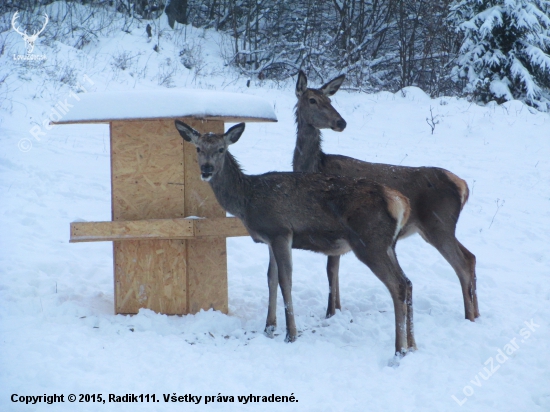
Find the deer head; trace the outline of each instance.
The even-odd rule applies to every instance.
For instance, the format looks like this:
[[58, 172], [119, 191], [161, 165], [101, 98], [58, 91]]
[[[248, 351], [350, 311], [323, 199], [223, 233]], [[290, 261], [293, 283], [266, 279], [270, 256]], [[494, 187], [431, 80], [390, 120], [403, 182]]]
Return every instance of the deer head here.
[[307, 88], [307, 78], [303, 71], [300, 70], [295, 91], [298, 101], [296, 109], [301, 119], [312, 126], [317, 129], [330, 129], [340, 132], [344, 130], [346, 126], [346, 122], [332, 105], [329, 97], [336, 93], [345, 79], [345, 75], [341, 75], [333, 79], [318, 89]]
[[34, 44], [40, 34], [44, 31], [49, 19], [48, 15], [44, 12], [45, 20], [42, 28], [33, 34], [29, 36], [26, 31], [22, 32], [16, 27], [16, 21], [18, 17], [19, 12], [16, 12], [12, 18], [12, 26], [15, 31], [22, 36], [26, 44], [27, 54], [31, 54], [34, 48]]
[[198, 161], [201, 172], [201, 179], [208, 182], [216, 173], [223, 169], [224, 161], [226, 155], [227, 147], [232, 144], [237, 142], [245, 129], [245, 123], [240, 123], [232, 127], [224, 134], [207, 133], [202, 135], [197, 131], [183, 122], [176, 120], [175, 125], [183, 139], [195, 145], [198, 153]]

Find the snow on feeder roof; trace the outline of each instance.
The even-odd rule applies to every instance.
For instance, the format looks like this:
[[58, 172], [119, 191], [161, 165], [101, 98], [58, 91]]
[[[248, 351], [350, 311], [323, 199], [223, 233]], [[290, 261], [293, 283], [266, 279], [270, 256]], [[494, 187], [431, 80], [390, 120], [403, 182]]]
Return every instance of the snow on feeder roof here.
[[80, 99], [59, 121], [51, 123], [58, 124], [85, 123], [104, 123], [121, 120], [127, 121], [184, 118], [192, 118], [204, 120], [221, 120], [225, 122], [276, 122], [277, 118], [269, 102], [259, 97], [245, 94], [196, 89], [181, 89], [177, 90], [156, 90], [113, 92], [94, 92], [79, 94]]

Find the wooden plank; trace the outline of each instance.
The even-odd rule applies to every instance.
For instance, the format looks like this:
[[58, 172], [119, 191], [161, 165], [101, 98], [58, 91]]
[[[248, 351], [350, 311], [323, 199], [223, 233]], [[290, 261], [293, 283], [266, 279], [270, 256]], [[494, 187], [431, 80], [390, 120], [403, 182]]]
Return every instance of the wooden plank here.
[[99, 222], [72, 222], [70, 226], [70, 243], [82, 242], [160, 239], [192, 239], [200, 237], [229, 237], [248, 236], [248, 232], [239, 219], [233, 217], [225, 218], [195, 219], [154, 219], [131, 221]]
[[105, 222], [72, 222], [70, 243], [83, 242], [125, 240], [167, 239], [183, 239], [195, 237], [194, 223], [192, 219], [153, 219], [149, 220]]
[[[219, 206], [209, 185], [201, 180], [195, 147], [183, 141], [175, 128], [173, 119], [163, 121], [111, 122], [112, 204], [112, 217], [114, 222], [159, 219], [177, 219], [186, 216], [198, 216], [210, 219], [226, 219], [224, 210]], [[185, 314], [213, 308], [228, 313], [227, 268], [225, 237], [215, 231], [215, 226], [200, 222], [197, 226], [204, 237], [191, 240], [125, 240], [113, 242], [115, 280], [115, 313], [136, 313], [142, 307], [169, 314]], [[185, 122], [201, 132], [224, 133], [224, 124], [220, 121], [202, 121], [185, 118]], [[227, 228], [243, 234], [234, 224], [227, 224]]]
[[227, 217], [225, 218], [217, 218], [199, 219], [195, 220], [194, 225], [195, 237], [215, 236], [222, 237], [229, 237], [250, 236], [247, 230], [239, 219], [234, 217]]
[[[187, 297], [189, 313], [195, 313], [201, 309], [207, 310], [213, 308], [224, 313], [228, 313], [228, 298], [226, 240], [222, 237], [207, 237], [186, 241], [187, 247], [187, 271], [188, 293]], [[219, 218], [225, 218], [225, 212], [218, 203], [208, 183], [201, 181], [195, 145], [184, 141], [185, 208], [186, 216], [198, 216], [210, 219]], [[182, 119], [188, 124], [200, 132], [224, 133], [224, 121], [202, 121]]]
[[[150, 219], [169, 219], [185, 217], [184, 201], [183, 152], [183, 141], [175, 129], [173, 120], [155, 120], [151, 121], [127, 122], [121, 121], [111, 122], [112, 213], [112, 221], [128, 221]], [[136, 313], [141, 308], [148, 308], [160, 313], [173, 314], [186, 314], [188, 305], [187, 298], [186, 245], [184, 240], [146, 240], [132, 241], [113, 241], [115, 284], [115, 313]]]
[[185, 240], [149, 240], [147, 241], [126, 241], [114, 242], [114, 249], [116, 258], [115, 265], [115, 312], [122, 314], [137, 314], [140, 308], [148, 308], [158, 313], [169, 314], [188, 314], [187, 303], [187, 288]]
[[136, 122], [112, 122], [111, 128], [112, 204], [112, 221], [125, 220], [157, 219], [185, 217], [184, 208], [183, 141], [175, 129], [173, 120]]
[[210, 237], [191, 240], [186, 240], [187, 246], [187, 257], [186, 261], [187, 271], [187, 291], [188, 313], [197, 313], [202, 309], [206, 310], [211, 309], [218, 310], [224, 313], [228, 313], [228, 292], [227, 269], [226, 238]]

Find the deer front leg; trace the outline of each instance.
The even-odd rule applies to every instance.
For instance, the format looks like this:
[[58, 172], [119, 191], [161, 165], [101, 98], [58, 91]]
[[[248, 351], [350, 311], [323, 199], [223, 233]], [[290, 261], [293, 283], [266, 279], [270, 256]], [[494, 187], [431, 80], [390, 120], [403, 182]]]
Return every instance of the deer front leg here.
[[271, 242], [271, 248], [276, 261], [278, 272], [278, 279], [282, 294], [285, 306], [285, 313], [287, 333], [285, 341], [288, 342], [293, 342], [296, 340], [297, 334], [296, 326], [294, 316], [291, 292], [292, 286], [292, 269], [291, 236], [286, 237], [282, 236], [279, 236]]
[[265, 330], [264, 332], [268, 337], [273, 338], [273, 335], [276, 328], [276, 316], [277, 296], [278, 276], [278, 272], [277, 263], [274, 255], [271, 246], [269, 246], [269, 265], [267, 275], [269, 294], [268, 312], [267, 317]]
[[339, 270], [340, 256], [328, 256], [327, 263], [327, 274], [329, 285], [329, 292], [328, 303], [327, 307], [326, 318], [329, 318], [335, 315], [336, 309], [341, 309], [339, 291]]

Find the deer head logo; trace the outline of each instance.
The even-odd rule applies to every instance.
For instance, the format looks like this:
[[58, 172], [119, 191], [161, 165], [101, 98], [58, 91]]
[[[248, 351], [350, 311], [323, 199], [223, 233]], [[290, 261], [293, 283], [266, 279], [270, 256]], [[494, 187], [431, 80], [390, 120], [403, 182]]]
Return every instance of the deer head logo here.
[[23, 37], [24, 42], [25, 40], [26, 46], [27, 54], [31, 54], [34, 48], [35, 41], [37, 40], [39, 35], [43, 32], [49, 20], [48, 14], [44, 13], [45, 20], [42, 28], [33, 34], [29, 36], [26, 31], [21, 32], [16, 26], [16, 21], [18, 17], [19, 12], [16, 12], [13, 16], [11, 23], [14, 30]]

